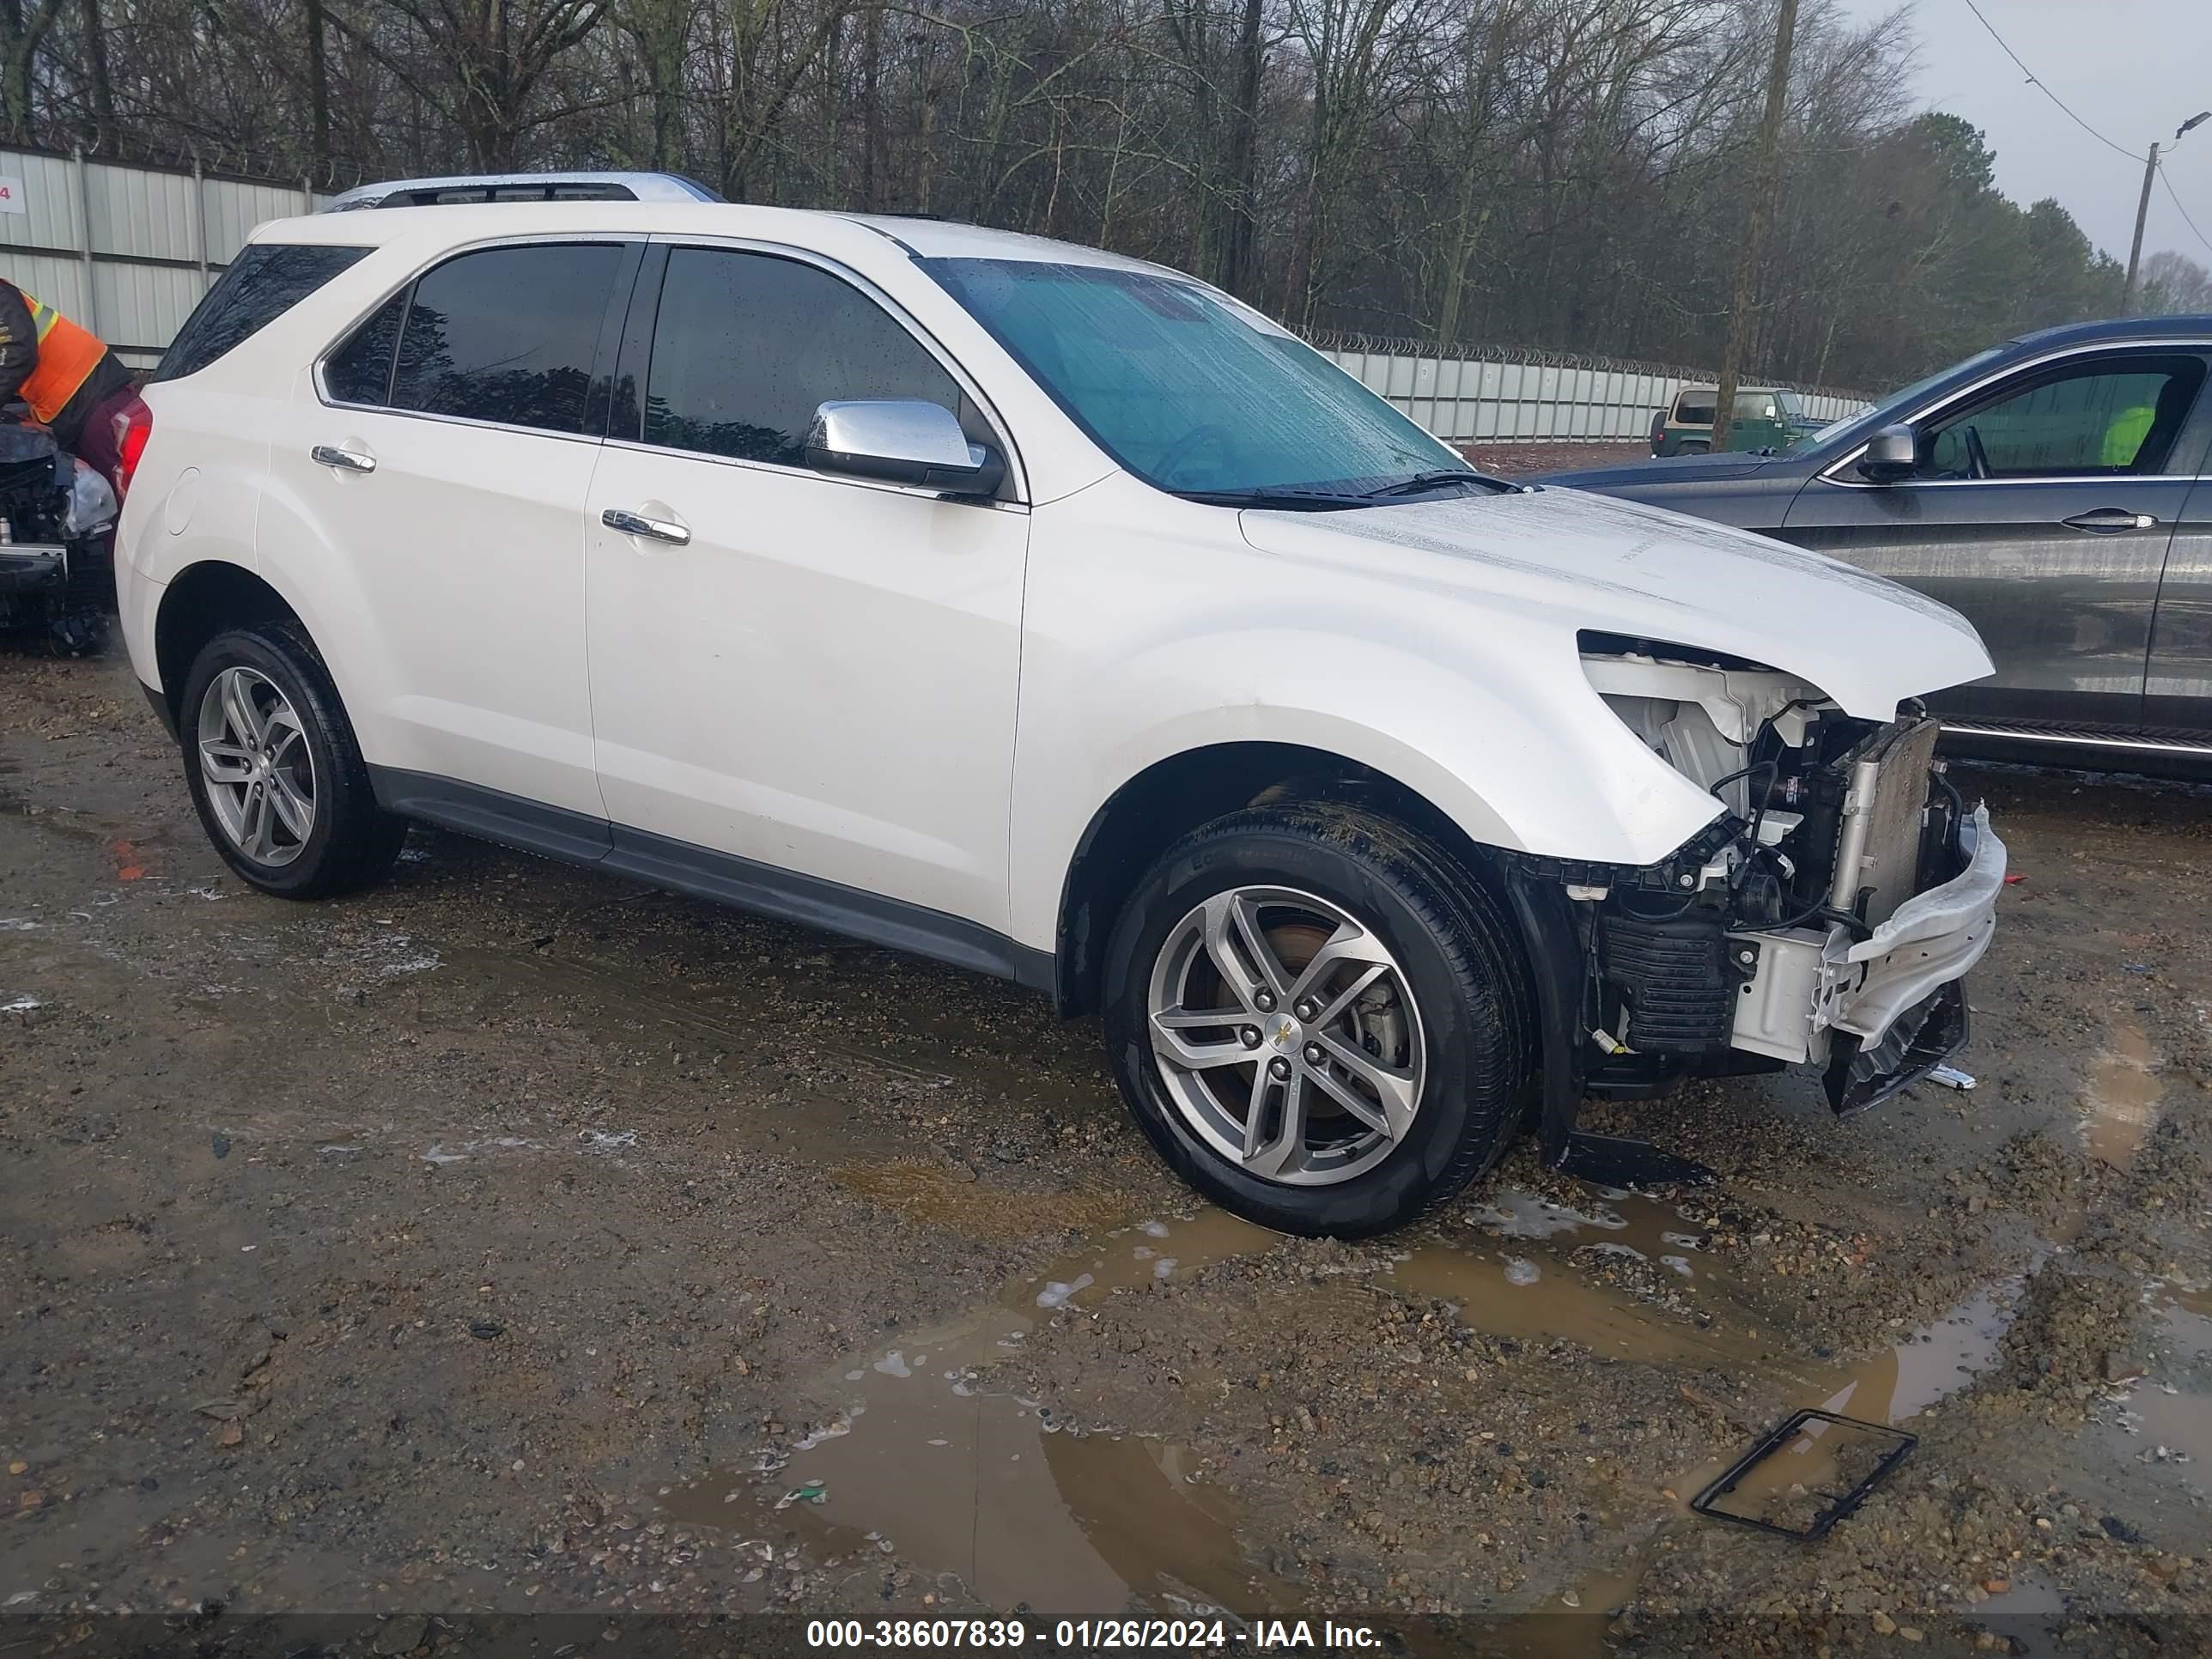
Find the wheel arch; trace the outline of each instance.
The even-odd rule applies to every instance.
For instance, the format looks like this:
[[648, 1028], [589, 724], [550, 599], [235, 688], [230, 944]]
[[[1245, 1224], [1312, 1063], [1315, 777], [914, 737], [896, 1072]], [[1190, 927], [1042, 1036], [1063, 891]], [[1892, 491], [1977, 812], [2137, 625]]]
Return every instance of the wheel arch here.
[[211, 558], [188, 566], [167, 584], [155, 614], [154, 647], [161, 696], [173, 728], [183, 719], [181, 702], [185, 678], [195, 659], [210, 639], [228, 629], [263, 621], [286, 620], [307, 626], [297, 609], [270, 582], [242, 565]]
[[1063, 879], [1056, 927], [1054, 989], [1056, 1006], [1064, 1018], [1097, 1012], [1107, 942], [1121, 909], [1140, 878], [1166, 849], [1190, 830], [1227, 813], [1279, 799], [1332, 799], [1359, 804], [1397, 821], [1431, 841], [1470, 878], [1503, 895], [1496, 848], [1480, 842], [1428, 796], [1373, 766], [1326, 749], [1280, 741], [1227, 741], [1186, 750], [1155, 761], [1122, 783], [1095, 812], [1079, 839]]

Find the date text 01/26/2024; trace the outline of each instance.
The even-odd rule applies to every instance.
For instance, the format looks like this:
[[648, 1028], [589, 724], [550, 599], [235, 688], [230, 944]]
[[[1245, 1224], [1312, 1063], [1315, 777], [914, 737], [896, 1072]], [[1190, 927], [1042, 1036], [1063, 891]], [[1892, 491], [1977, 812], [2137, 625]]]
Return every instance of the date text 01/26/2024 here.
[[1060, 1650], [1219, 1650], [1234, 1646], [1255, 1650], [1307, 1650], [1381, 1648], [1385, 1639], [1370, 1626], [1327, 1620], [1262, 1620], [1240, 1629], [1221, 1619], [1144, 1620], [1090, 1619], [1033, 1622], [1018, 1617], [990, 1620], [810, 1620], [805, 1633], [809, 1648], [894, 1649], [1016, 1649], [1033, 1643]]

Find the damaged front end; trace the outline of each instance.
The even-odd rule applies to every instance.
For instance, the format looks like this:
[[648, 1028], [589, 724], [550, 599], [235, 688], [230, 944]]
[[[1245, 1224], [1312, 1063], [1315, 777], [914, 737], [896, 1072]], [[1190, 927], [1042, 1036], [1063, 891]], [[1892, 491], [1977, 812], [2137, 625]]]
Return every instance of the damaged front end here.
[[1886, 725], [1846, 716], [1816, 688], [1758, 664], [1680, 647], [1585, 634], [1582, 665], [1605, 704], [1664, 761], [1715, 795], [1717, 817], [1663, 861], [1634, 867], [1513, 854], [1508, 866], [1514, 905], [1536, 950], [1536, 988], [1544, 1030], [1542, 1138], [1547, 1159], [1564, 1158], [1583, 1097], [1650, 1097], [1688, 1079], [1815, 1066], [1839, 1116], [1866, 1110], [1926, 1075], [1966, 1041], [1967, 1016], [1961, 978], [1989, 946], [2006, 855], [1981, 806], [1968, 809], [1935, 754], [1939, 724], [1913, 707]]

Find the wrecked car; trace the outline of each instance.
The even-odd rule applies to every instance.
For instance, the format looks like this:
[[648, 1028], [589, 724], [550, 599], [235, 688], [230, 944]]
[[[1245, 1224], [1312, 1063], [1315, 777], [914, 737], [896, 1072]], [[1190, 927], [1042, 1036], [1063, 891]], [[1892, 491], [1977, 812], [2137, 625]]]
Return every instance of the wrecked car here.
[[195, 807], [229, 866], [266, 893], [314, 899], [378, 880], [416, 820], [1014, 980], [1101, 1022], [1119, 1087], [1152, 1145], [1194, 1187], [1237, 1213], [1292, 1232], [1363, 1235], [1399, 1225], [1490, 1166], [1532, 1115], [1548, 1157], [1572, 1157], [1580, 1102], [1792, 1065], [1819, 1072], [1838, 1112], [1862, 1110], [1928, 1071], [1964, 1039], [1962, 978], [1989, 943], [2005, 854], [1985, 816], [1942, 776], [1921, 695], [1990, 672], [1974, 629], [1942, 605], [1820, 556], [1644, 507], [1492, 479], [1255, 311], [1185, 275], [1101, 252], [961, 224], [716, 204], [647, 175], [588, 200], [505, 201], [462, 189], [261, 228], [255, 258], [292, 280], [213, 289], [225, 349], [148, 390], [154, 426], [121, 521], [123, 618], [135, 669], [179, 746]]

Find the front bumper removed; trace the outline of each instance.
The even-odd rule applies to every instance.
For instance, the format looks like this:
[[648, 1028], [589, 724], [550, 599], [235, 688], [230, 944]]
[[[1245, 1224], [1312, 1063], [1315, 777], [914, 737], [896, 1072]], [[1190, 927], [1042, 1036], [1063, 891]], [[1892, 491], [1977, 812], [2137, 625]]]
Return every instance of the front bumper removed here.
[[1951, 878], [1911, 896], [1863, 939], [1840, 927], [1731, 933], [1731, 942], [1756, 951], [1759, 966], [1738, 999], [1731, 1046], [1754, 1054], [1823, 1066], [1832, 1105], [1840, 1115], [1863, 1111], [1924, 1075], [1965, 1042], [1967, 1012], [1960, 981], [1985, 952], [1994, 935], [1996, 907], [2006, 878], [2007, 850], [1990, 829], [1986, 807], [1978, 807], [1958, 836], [1965, 866]]

